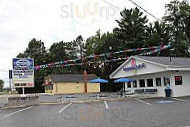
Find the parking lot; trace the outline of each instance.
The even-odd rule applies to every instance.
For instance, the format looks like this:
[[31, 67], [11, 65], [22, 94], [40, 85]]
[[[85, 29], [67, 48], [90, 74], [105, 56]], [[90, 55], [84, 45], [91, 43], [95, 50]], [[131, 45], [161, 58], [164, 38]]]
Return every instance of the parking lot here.
[[182, 98], [154, 98], [150, 99], [136, 98], [128, 98], [123, 100], [115, 101], [101, 101], [86, 103], [73, 103], [45, 105], [29, 106], [29, 107], [9, 109], [0, 110], [0, 121], [1, 127], [60, 127], [64, 127], [62, 126], [69, 127], [124, 127], [122, 126], [132, 127], [186, 127], [190, 126], [190, 97], [184, 97]]

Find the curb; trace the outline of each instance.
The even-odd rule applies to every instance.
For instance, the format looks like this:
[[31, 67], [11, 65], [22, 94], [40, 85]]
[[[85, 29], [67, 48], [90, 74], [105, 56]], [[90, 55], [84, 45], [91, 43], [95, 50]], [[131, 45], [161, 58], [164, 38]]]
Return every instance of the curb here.
[[[58, 105], [71, 103], [75, 104], [79, 104], [88, 103], [95, 102], [110, 101], [119, 101], [131, 99], [137, 98], [142, 99], [150, 99], [165, 98], [163, 97], [150, 97], [146, 96], [148, 97], [144, 96], [140, 97], [131, 96], [127, 96], [123, 98], [105, 98], [97, 100], [83, 100], [75, 101], [59, 102], [40, 102], [37, 104], [35, 105]], [[1, 110], [16, 108], [20, 108], [29, 106], [33, 106], [31, 105], [21, 105], [17, 106], [12, 106], [6, 107], [8, 106], [4, 107], [0, 107]]]

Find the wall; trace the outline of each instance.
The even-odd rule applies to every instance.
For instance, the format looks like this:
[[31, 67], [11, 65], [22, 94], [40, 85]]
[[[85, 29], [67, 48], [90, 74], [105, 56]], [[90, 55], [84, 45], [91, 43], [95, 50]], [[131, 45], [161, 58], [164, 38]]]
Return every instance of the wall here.
[[[177, 96], [175, 97], [180, 96], [185, 96], [190, 95], [190, 72], [188, 72], [182, 71], [184, 72], [177, 72], [173, 73], [173, 84], [176, 86], [172, 88], [174, 92], [174, 96]], [[182, 85], [175, 85], [175, 81], [174, 76], [182, 76]]]
[[[63, 82], [65, 83], [54, 83], [53, 89], [52, 93], [55, 94], [67, 94], [80, 93], [84, 93], [84, 83], [67, 83]], [[88, 92], [100, 92], [100, 86], [96, 84], [89, 84], [88, 82], [87, 87]]]
[[137, 58], [136, 61], [136, 65], [138, 65], [144, 63], [145, 65], [146, 66], [135, 70], [132, 70], [124, 71], [123, 68], [131, 67], [131, 60], [128, 61], [119, 67], [119, 69], [109, 76], [112, 78], [120, 78], [124, 76], [128, 77], [131, 76], [135, 76], [137, 75], [148, 74], [162, 72], [166, 71], [166, 67], [164, 66], [159, 65], [148, 62], [150, 61], [145, 61]]
[[[96, 92], [100, 92], [100, 84], [98, 83], [88, 83], [87, 86], [87, 92], [90, 93]], [[107, 84], [106, 83], [106, 85], [107, 85]]]
[[[137, 88], [133, 88], [133, 85], [132, 88], [127, 88], [127, 82], [125, 85], [126, 90], [129, 90], [134, 91], [136, 89], [155, 89], [155, 88], [159, 91], [154, 95], [161, 96], [165, 96], [165, 92], [164, 91], [165, 87], [164, 85], [164, 81], [163, 77], [169, 77], [170, 79], [170, 84], [172, 91], [172, 96], [174, 97], [190, 95], [190, 72], [179, 72], [173, 71], [169, 71], [167, 72], [163, 72], [151, 74], [142, 75], [130, 77], [127, 77], [134, 80], [137, 80]], [[183, 82], [183, 84], [178, 86], [175, 85], [175, 80], [174, 76], [182, 76]], [[149, 78], [153, 78], [153, 87], [147, 87], [147, 79], [151, 79]], [[144, 88], [140, 88], [139, 79], [145, 79], [145, 86]], [[162, 86], [161, 87], [156, 86], [156, 78], [161, 78], [161, 82]]]
[[5, 105], [8, 106], [22, 106], [20, 105], [24, 106], [22, 105], [26, 106], [33, 105], [37, 105], [39, 102], [39, 96], [27, 96], [25, 97], [9, 97], [8, 100], [8, 104]]

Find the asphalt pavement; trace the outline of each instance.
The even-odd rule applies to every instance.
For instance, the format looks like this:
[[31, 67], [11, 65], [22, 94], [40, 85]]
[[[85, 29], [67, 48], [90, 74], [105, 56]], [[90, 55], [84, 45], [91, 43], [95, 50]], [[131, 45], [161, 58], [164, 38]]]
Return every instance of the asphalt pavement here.
[[186, 127], [190, 127], [190, 100], [189, 96], [184, 98], [153, 98], [155, 99], [130, 98], [118, 101], [103, 101], [84, 103], [79, 104], [75, 103], [56, 104], [48, 105], [43, 105], [31, 106], [20, 108], [8, 109], [0, 110], [0, 126], [3, 127], [125, 127]]

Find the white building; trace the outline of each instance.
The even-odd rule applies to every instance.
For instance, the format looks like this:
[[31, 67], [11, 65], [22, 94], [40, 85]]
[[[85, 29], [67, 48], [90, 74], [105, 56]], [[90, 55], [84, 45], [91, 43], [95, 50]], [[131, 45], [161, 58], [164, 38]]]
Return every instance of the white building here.
[[171, 87], [172, 91], [172, 95], [173, 97], [184, 96], [190, 95], [190, 59], [188, 58], [178, 58], [160, 57], [137, 56], [132, 56], [111, 74], [110, 77], [111, 79], [115, 79], [123, 77], [128, 78], [133, 80], [133, 82], [131, 83], [125, 83], [125, 88], [127, 91], [131, 91], [138, 94], [146, 93], [147, 94], [154, 94], [158, 96], [165, 96], [165, 94], [164, 89], [168, 83]]

